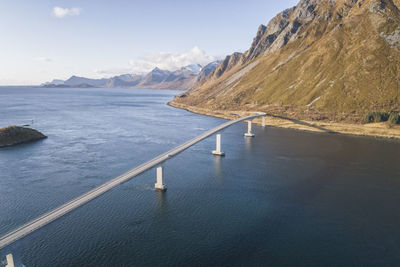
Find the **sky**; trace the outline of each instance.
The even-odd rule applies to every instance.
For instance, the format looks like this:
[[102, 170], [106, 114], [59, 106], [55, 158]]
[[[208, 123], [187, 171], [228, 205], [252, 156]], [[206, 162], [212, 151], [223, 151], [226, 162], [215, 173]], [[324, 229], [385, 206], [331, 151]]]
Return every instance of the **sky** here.
[[29, 0], [0, 0], [0, 85], [34, 85], [55, 79], [66, 79], [73, 75], [95, 78], [108, 77], [128, 73], [146, 73], [155, 67], [172, 70], [191, 64], [205, 64], [237, 51], [243, 52], [249, 48], [259, 25], [265, 24], [279, 12], [296, 4], [298, 0], [245, 0], [178, 0], [172, 1], [158, 0]]

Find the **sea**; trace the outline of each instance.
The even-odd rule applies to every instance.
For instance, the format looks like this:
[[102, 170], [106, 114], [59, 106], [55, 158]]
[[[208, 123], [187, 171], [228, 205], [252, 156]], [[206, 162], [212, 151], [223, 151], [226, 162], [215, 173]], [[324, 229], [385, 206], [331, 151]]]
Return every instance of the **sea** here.
[[[17, 266], [332, 266], [400, 266], [400, 142], [395, 140], [298, 131], [271, 127], [253, 126], [254, 138], [243, 137], [248, 128], [245, 123], [238, 123], [222, 131], [222, 150], [226, 153], [225, 157], [212, 156], [211, 151], [215, 149], [215, 136], [211, 136], [162, 164], [167, 192], [155, 191], [156, 169], [151, 169], [88, 203], [0, 251], [0, 266], [4, 266], [6, 254], [12, 253]], [[166, 105], [179, 92], [170, 90], [67, 88], [0, 87], [0, 128], [11, 125], [27, 125], [44, 133], [48, 138], [40, 141], [0, 149], [0, 236], [60, 205], [226, 121], [225, 120], [196, 114]]]

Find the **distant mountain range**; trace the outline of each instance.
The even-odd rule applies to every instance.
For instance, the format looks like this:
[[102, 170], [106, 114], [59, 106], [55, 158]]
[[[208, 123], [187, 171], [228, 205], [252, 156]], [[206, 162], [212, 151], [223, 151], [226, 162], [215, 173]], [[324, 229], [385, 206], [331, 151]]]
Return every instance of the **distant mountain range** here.
[[127, 74], [116, 76], [110, 78], [92, 79], [83, 77], [73, 76], [66, 80], [55, 80], [42, 84], [43, 87], [56, 88], [74, 87], [83, 88], [97, 87], [110, 88], [116, 87], [135, 88], [166, 89], [185, 90], [189, 89], [197, 82], [205, 78], [214, 71], [215, 68], [219, 65], [219, 61], [214, 61], [203, 67], [198, 64], [194, 64], [183, 67], [181, 69], [174, 71], [164, 70], [157, 68], [157, 67], [147, 74], [143, 75], [133, 74]]
[[300, 0], [296, 6], [285, 10], [274, 17], [267, 25], [260, 26], [251, 46], [246, 52], [229, 55], [205, 78], [200, 79], [191, 90], [173, 101], [178, 104], [212, 110], [247, 110], [264, 111], [272, 114], [300, 119], [339, 121], [361, 121], [365, 114], [371, 111], [400, 111], [400, 0]]

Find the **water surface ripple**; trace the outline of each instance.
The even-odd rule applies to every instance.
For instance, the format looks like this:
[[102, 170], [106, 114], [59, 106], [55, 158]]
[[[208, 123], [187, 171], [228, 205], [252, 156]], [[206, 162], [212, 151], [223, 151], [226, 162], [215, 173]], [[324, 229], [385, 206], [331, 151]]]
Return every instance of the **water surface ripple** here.
[[[29, 266], [256, 266], [398, 266], [400, 262], [400, 209], [400, 167], [398, 163], [400, 144], [395, 141], [337, 135], [318, 134], [283, 129], [255, 127], [256, 139], [243, 138], [246, 124], [239, 124], [222, 131], [222, 147], [227, 157], [220, 158], [210, 155], [215, 145], [214, 135], [163, 164], [165, 181], [169, 190], [164, 194], [154, 191], [155, 170], [148, 171], [10, 246], [0, 251], [1, 261], [7, 253], [12, 252], [17, 262]], [[115, 89], [50, 89], [3, 87], [0, 91], [0, 126], [29, 124], [49, 136], [46, 140], [0, 150], [0, 231], [1, 235], [126, 171], [224, 122], [223, 120], [194, 114], [165, 105], [178, 92], [166, 91]]]

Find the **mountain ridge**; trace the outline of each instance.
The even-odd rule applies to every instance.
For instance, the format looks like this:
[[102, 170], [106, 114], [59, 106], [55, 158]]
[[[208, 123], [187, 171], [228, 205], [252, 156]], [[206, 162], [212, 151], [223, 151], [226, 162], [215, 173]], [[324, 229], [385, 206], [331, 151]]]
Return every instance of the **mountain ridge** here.
[[129, 88], [152, 89], [165, 89], [186, 90], [191, 88], [199, 78], [204, 78], [212, 72], [217, 65], [218, 61], [210, 63], [203, 68], [200, 64], [193, 64], [186, 66], [174, 71], [164, 70], [157, 67], [145, 75], [133, 74], [124, 74], [108, 78], [94, 79], [76, 76], [74, 75], [65, 81], [61, 80], [55, 80], [41, 85], [42, 87], [57, 88], [84, 87], [82, 88], [99, 87], [109, 88], [118, 87]]
[[180, 104], [213, 110], [259, 110], [278, 115], [290, 116], [299, 119], [333, 120], [342, 121], [360, 121], [363, 115], [370, 110], [400, 110], [399, 88], [400, 63], [400, 20], [399, 1], [383, 0], [301, 0], [295, 7], [284, 10], [271, 20], [266, 26], [261, 24], [250, 48], [242, 54], [238, 53], [228, 56], [207, 78], [199, 82], [182, 97], [177, 97], [174, 102]]

